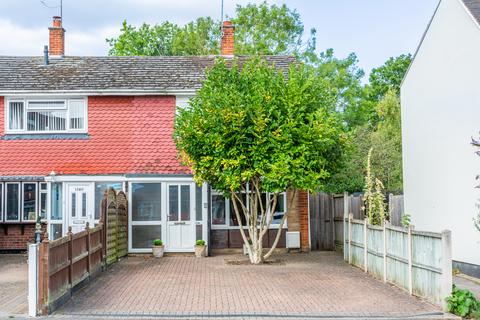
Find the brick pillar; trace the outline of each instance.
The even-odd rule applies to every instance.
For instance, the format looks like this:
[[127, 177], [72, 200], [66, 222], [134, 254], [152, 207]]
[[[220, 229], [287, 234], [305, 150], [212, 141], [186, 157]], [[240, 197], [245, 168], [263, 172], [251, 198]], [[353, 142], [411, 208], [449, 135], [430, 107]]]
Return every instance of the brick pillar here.
[[221, 49], [221, 55], [229, 56], [233, 56], [234, 54], [234, 30], [235, 28], [231, 21], [224, 21], [222, 27]]
[[[288, 218], [288, 231], [300, 231], [300, 238], [301, 250], [305, 252], [311, 251], [310, 250], [309, 231], [308, 192], [306, 191], [297, 190], [296, 194], [291, 207]], [[291, 198], [292, 200], [293, 191], [287, 191], [287, 198], [289, 202]]]
[[52, 56], [64, 56], [65, 50], [65, 30], [62, 26], [62, 22], [61, 17], [55, 16], [53, 18], [53, 26], [49, 28], [49, 54]]

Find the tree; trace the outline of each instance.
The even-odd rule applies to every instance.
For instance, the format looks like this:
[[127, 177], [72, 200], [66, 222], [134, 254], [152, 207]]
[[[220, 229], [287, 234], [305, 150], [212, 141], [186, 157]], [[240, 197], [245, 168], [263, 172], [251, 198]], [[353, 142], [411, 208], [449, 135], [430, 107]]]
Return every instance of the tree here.
[[411, 62], [412, 58], [410, 54], [403, 54], [397, 57], [392, 57], [385, 62], [382, 66], [373, 69], [369, 77], [369, 85], [368, 87], [370, 100], [375, 102], [380, 101], [387, 92], [391, 90], [398, 94], [400, 93], [400, 87], [406, 72]]
[[342, 116], [347, 128], [353, 128], [367, 122], [371, 115], [372, 111], [363, 110], [364, 104], [362, 103], [364, 90], [361, 82], [364, 75], [364, 71], [358, 67], [358, 60], [356, 55], [352, 52], [347, 58], [341, 59], [335, 57], [333, 49], [329, 49], [317, 55], [308, 54], [306, 57], [307, 63], [315, 68], [318, 77], [324, 79], [328, 82], [331, 91], [336, 94], [337, 104], [337, 109]]
[[202, 87], [190, 103], [190, 107], [179, 111], [176, 118], [174, 138], [183, 162], [192, 169], [196, 183], [207, 182], [215, 189], [221, 192], [232, 201], [234, 211], [240, 226], [240, 232], [252, 263], [257, 264], [268, 258], [278, 243], [283, 225], [291, 209], [292, 197], [282, 219], [271, 249], [265, 253], [262, 246], [262, 240], [271, 224], [279, 193], [290, 189], [293, 197], [297, 189], [314, 191], [322, 187], [336, 169], [345, 144], [343, 128], [335, 110], [335, 97], [331, 95], [325, 82], [315, 77], [314, 71], [304, 65], [292, 65], [288, 71], [288, 77], [258, 57], [245, 62], [241, 69], [235, 60], [230, 67], [222, 58], [209, 71]]
[[116, 38], [106, 39], [110, 46], [109, 55], [124, 56], [159, 56], [188, 55], [200, 55], [217, 54], [219, 50], [220, 26], [210, 18], [198, 18], [195, 22], [190, 22], [182, 27], [176, 25], [167, 21], [159, 25], [150, 26], [144, 23], [138, 28], [128, 24], [125, 20], [122, 25], [121, 34]]
[[[236, 16], [231, 18], [236, 27], [235, 38], [235, 50], [238, 55], [252, 55], [293, 54], [298, 56], [303, 52], [315, 50], [314, 38], [315, 30], [311, 29], [311, 39], [304, 44], [302, 40], [304, 32], [304, 27], [299, 15], [295, 10], [291, 10], [285, 5], [280, 6], [270, 5], [265, 2], [257, 5], [251, 4], [236, 7]], [[183, 26], [179, 26], [167, 21], [161, 24], [152, 26], [145, 23], [138, 28], [123, 22], [120, 35], [116, 38], [111, 38], [106, 40], [110, 46], [109, 55], [125, 56], [130, 55], [147, 56], [168, 55], [203, 55], [218, 54], [221, 35], [220, 30], [220, 22], [208, 17], [198, 18], [198, 19]]]
[[249, 4], [245, 6], [237, 5], [236, 10], [236, 17], [232, 17], [232, 21], [236, 27], [236, 50], [241, 54], [249, 55], [260, 54], [266, 55], [289, 54], [295, 54], [301, 51], [304, 26], [297, 11], [289, 9], [285, 4], [280, 6], [274, 5], [269, 6], [265, 1], [260, 4]]
[[326, 191], [338, 193], [346, 191], [351, 192], [356, 192], [362, 190], [365, 183], [365, 161], [367, 158], [369, 150], [373, 148], [371, 159], [371, 169], [374, 175], [380, 179], [385, 184], [385, 188], [388, 192], [399, 193], [403, 191], [402, 148], [401, 127], [400, 100], [397, 94], [391, 90], [386, 93], [382, 100], [375, 105], [374, 112], [378, 121], [377, 125], [373, 129], [369, 123], [352, 129], [350, 133], [351, 138], [350, 144], [342, 158], [343, 168], [337, 172], [330, 181], [327, 186]]

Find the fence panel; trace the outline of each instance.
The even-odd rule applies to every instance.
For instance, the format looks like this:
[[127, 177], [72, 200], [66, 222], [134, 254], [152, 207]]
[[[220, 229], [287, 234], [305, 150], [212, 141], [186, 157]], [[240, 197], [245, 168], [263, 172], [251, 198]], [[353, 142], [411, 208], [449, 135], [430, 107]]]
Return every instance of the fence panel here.
[[126, 256], [128, 251], [128, 211], [127, 198], [124, 192], [120, 191], [116, 196], [117, 204], [117, 211], [118, 211], [117, 215], [118, 221], [117, 220], [118, 225], [117, 234], [117, 254], [118, 258]]
[[387, 226], [386, 230], [387, 264], [387, 281], [388, 281], [400, 287], [405, 288], [409, 288], [408, 279], [408, 260], [407, 231]]
[[412, 231], [412, 263], [413, 293], [419, 296], [433, 296], [435, 301], [441, 301], [441, 288], [437, 286], [432, 286], [431, 283], [438, 283], [441, 281], [442, 273], [442, 238], [440, 234], [425, 233]]
[[102, 250], [103, 244], [103, 228], [101, 224], [94, 228], [89, 228], [88, 222], [85, 231], [74, 234], [72, 234], [70, 226], [68, 234], [64, 237], [50, 242], [46, 234], [43, 242], [39, 244], [38, 294], [37, 313], [44, 315], [50, 313], [71, 296], [72, 291], [77, 286], [87, 280], [102, 268], [103, 260]]
[[344, 222], [345, 238], [344, 247], [344, 259], [351, 264], [361, 268], [376, 277], [399, 287], [414, 295], [425, 298], [431, 302], [446, 307], [445, 298], [450, 295], [452, 285], [451, 254], [451, 234], [449, 230], [441, 233], [414, 231], [413, 226], [406, 228], [392, 226], [388, 224], [381, 227], [368, 225], [364, 220], [354, 219], [352, 213]]
[[364, 256], [364, 247], [365, 249], [364, 242], [364, 222], [361, 220], [351, 219], [350, 225], [351, 227], [351, 243], [350, 247], [351, 253], [351, 263], [356, 266], [363, 268], [365, 263]]
[[381, 227], [368, 225], [367, 228], [367, 270], [373, 275], [377, 278], [383, 279], [384, 271], [384, 257], [383, 234], [383, 228]]
[[402, 223], [402, 218], [404, 214], [404, 199], [403, 195], [397, 195], [389, 194], [388, 200], [389, 220], [390, 224], [394, 226], [403, 226]]
[[107, 199], [107, 206], [106, 215], [107, 213], [106, 222], [106, 261], [107, 265], [112, 264], [118, 260], [117, 247], [117, 243], [118, 225], [116, 192], [113, 188], [109, 188], [106, 195]]

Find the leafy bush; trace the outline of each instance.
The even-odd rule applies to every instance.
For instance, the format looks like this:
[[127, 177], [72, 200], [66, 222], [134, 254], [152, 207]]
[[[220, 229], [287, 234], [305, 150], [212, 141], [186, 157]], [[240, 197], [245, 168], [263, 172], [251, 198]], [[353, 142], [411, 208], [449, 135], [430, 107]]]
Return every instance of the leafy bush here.
[[197, 246], [204, 246], [205, 244], [205, 240], [197, 240], [196, 243]]
[[411, 222], [411, 215], [409, 214], [404, 214], [402, 217], [401, 222], [404, 227], [406, 227], [410, 226]]
[[478, 319], [477, 317], [480, 316], [480, 301], [477, 300], [472, 292], [465, 290], [459, 289], [454, 285], [452, 290], [452, 294], [446, 299], [447, 303], [448, 311], [463, 318], [467, 318], [474, 317]]
[[161, 246], [163, 245], [163, 241], [160, 239], [157, 239], [153, 240], [153, 245], [156, 246]]

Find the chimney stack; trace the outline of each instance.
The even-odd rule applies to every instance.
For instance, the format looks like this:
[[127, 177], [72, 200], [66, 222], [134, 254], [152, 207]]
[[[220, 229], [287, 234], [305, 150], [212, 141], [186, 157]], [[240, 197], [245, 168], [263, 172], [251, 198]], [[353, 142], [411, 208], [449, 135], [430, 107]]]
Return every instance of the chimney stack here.
[[53, 16], [53, 26], [49, 28], [49, 47], [50, 51], [49, 52], [51, 56], [63, 57], [65, 52], [65, 30], [62, 26], [62, 18], [58, 16]]
[[231, 21], [224, 21], [222, 27], [221, 49], [221, 55], [226, 56], [233, 56], [234, 54], [234, 33], [235, 27], [232, 23]]

